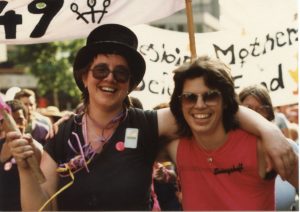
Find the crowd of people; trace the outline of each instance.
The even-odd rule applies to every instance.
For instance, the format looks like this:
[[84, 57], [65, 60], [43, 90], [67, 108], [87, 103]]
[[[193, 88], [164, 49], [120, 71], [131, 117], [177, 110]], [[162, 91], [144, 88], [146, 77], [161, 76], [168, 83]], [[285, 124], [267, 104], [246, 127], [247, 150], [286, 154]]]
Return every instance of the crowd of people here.
[[[141, 101], [129, 95], [142, 80], [146, 69], [144, 58], [137, 50], [138, 40], [135, 34], [125, 26], [114, 24], [105, 24], [94, 29], [87, 38], [86, 44], [77, 53], [73, 67], [74, 79], [82, 94], [82, 103], [73, 111], [61, 112], [58, 107], [37, 108], [35, 93], [29, 89], [22, 89], [14, 95], [14, 100], [6, 102], [20, 131], [7, 130], [5, 120], [1, 119], [0, 157], [1, 161], [0, 182], [0, 204], [0, 211], [13, 210], [35, 211], [50, 210], [77, 211], [108, 210], [283, 210], [292, 210], [295, 203], [291, 201], [279, 204], [282, 199], [278, 194], [279, 183], [287, 183], [293, 192], [292, 197], [295, 201], [298, 190], [298, 136], [288, 123], [298, 124], [297, 110], [284, 108], [274, 108], [267, 90], [257, 85], [245, 88], [238, 96], [235, 92], [233, 80], [230, 74], [230, 68], [220, 60], [202, 56], [189, 63], [183, 65], [174, 71], [174, 90], [169, 103], [160, 104], [152, 110], [144, 110]], [[27, 161], [27, 157], [36, 157], [47, 181], [40, 183], [36, 180]]]

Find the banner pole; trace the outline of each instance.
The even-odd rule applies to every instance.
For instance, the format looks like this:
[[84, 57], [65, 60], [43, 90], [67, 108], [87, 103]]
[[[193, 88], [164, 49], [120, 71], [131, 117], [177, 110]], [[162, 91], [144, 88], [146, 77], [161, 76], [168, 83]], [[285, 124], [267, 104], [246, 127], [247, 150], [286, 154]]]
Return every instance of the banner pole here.
[[192, 0], [185, 0], [186, 4], [186, 8], [187, 24], [189, 36], [190, 47], [191, 57], [191, 61], [195, 60], [197, 57], [195, 41], [194, 23], [193, 18], [192, 4]]

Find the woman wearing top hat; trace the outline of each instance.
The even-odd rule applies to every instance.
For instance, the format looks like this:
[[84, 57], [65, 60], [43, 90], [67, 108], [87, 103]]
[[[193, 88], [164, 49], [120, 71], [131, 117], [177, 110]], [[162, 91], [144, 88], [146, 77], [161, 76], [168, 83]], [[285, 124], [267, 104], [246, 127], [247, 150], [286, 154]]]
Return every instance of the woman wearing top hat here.
[[[87, 39], [87, 45], [80, 49], [75, 59], [73, 70], [76, 83], [81, 91], [85, 107], [84, 113], [72, 117], [61, 125], [59, 131], [55, 136], [44, 148], [41, 161], [41, 168], [46, 177], [47, 181], [40, 186], [32, 175], [24, 159], [33, 153], [33, 149], [26, 139], [22, 138], [18, 133], [12, 132], [8, 134], [10, 148], [17, 161], [20, 175], [22, 206], [23, 210], [35, 210], [39, 209], [54, 210], [146, 210], [150, 210], [150, 189], [153, 164], [159, 147], [158, 141], [160, 136], [174, 136], [177, 128], [173, 117], [168, 108], [156, 111], [144, 111], [140, 109], [129, 107], [128, 95], [141, 81], [145, 72], [145, 61], [136, 49], [138, 44], [136, 35], [126, 27], [115, 24], [108, 24], [100, 26], [91, 32]], [[283, 138], [279, 131], [262, 118], [249, 110], [241, 108], [238, 115], [241, 122], [247, 129], [256, 134], [261, 134], [263, 138], [271, 137], [272, 141], [264, 141], [267, 150], [275, 160], [276, 166], [284, 176], [289, 165], [296, 158], [290, 158], [292, 150], [284, 145]], [[273, 142], [275, 138], [279, 142]], [[278, 155], [285, 159], [279, 159]]]

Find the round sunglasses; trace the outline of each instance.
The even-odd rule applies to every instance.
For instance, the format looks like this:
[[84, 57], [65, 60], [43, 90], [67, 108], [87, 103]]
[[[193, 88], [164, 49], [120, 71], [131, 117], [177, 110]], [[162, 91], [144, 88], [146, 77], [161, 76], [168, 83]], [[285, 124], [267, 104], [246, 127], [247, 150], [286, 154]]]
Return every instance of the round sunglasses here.
[[128, 68], [122, 65], [119, 65], [115, 67], [112, 71], [110, 70], [107, 64], [103, 63], [97, 65], [91, 69], [93, 77], [99, 80], [101, 80], [105, 78], [111, 73], [116, 81], [122, 83], [128, 82], [128, 81], [130, 78], [130, 72]]
[[209, 106], [213, 106], [217, 104], [221, 96], [221, 92], [217, 90], [211, 90], [201, 94], [191, 93], [193, 92], [186, 92], [179, 96], [179, 98], [183, 105], [184, 104], [196, 104], [198, 100], [199, 97], [201, 97], [205, 105]]

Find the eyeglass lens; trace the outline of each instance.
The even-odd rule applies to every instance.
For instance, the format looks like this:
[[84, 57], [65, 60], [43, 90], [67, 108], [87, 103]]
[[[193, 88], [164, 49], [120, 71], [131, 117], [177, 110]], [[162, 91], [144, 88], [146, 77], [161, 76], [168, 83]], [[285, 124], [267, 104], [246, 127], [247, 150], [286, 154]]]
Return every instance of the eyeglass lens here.
[[117, 82], [124, 83], [128, 81], [130, 77], [130, 73], [127, 67], [120, 65], [116, 66], [111, 72], [107, 64], [102, 63], [97, 65], [93, 68], [91, 69], [94, 78], [102, 80], [102, 79], [106, 78], [109, 74], [110, 73], [112, 73], [114, 78]]
[[196, 104], [197, 100], [198, 102], [198, 97], [200, 96], [202, 97], [202, 101], [207, 105], [216, 105], [218, 102], [220, 96], [220, 92], [216, 90], [212, 90], [207, 92], [206, 92], [202, 94], [188, 93], [183, 93], [180, 97], [182, 103], [187, 104]]

